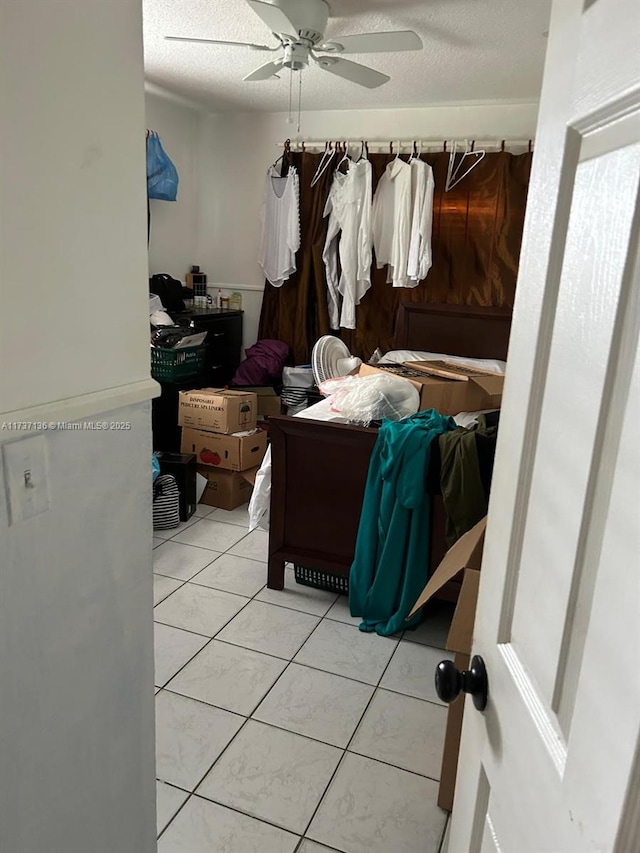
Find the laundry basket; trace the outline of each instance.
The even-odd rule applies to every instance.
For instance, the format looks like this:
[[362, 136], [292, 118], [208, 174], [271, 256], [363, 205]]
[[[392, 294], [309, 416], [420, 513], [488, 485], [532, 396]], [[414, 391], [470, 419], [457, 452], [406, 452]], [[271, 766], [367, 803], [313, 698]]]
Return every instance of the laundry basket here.
[[180, 349], [175, 349], [151, 346], [151, 376], [158, 381], [174, 381], [196, 375], [202, 371], [206, 346], [199, 346]]
[[309, 568], [296, 564], [295, 563], [294, 568], [295, 581], [299, 584], [341, 594], [348, 594], [349, 590], [349, 576], [337, 575]]

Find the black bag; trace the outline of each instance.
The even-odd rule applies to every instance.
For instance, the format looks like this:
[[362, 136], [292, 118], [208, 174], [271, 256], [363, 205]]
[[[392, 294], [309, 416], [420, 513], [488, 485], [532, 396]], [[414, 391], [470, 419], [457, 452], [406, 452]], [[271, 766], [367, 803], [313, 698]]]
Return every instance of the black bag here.
[[166, 311], [171, 312], [175, 312], [186, 311], [183, 299], [183, 286], [181, 282], [173, 278], [169, 274], [154, 274], [149, 280], [149, 291], [160, 298]]

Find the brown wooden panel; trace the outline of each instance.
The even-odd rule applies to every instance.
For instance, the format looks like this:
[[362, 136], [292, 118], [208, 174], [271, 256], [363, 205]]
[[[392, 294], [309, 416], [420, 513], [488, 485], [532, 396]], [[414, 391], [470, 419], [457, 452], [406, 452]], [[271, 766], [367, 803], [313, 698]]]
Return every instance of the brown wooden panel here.
[[347, 576], [353, 557], [370, 456], [377, 437], [377, 430], [277, 415], [269, 419], [272, 444], [272, 478], [269, 553], [269, 587], [282, 589], [284, 560], [298, 562], [308, 567]]
[[477, 358], [506, 360], [511, 326], [512, 314], [510, 309], [402, 302], [398, 308], [396, 325], [395, 348], [426, 351]]

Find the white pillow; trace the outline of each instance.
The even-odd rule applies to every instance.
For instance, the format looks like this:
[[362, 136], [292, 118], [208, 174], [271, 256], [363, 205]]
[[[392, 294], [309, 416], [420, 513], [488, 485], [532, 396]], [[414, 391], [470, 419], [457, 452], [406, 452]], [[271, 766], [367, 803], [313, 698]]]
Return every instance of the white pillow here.
[[379, 363], [394, 363], [399, 364], [410, 361], [446, 360], [456, 364], [466, 365], [487, 371], [492, 373], [503, 374], [506, 372], [506, 362], [498, 360], [480, 359], [476, 359], [439, 353], [403, 350], [397, 350], [386, 353], [382, 358]]

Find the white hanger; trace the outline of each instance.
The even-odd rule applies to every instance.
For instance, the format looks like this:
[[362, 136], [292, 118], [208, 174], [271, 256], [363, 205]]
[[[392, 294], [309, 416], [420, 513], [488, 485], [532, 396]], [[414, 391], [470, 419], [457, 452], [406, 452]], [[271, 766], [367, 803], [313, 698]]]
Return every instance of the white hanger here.
[[351, 160], [353, 159], [349, 157], [348, 151], [349, 149], [349, 141], [345, 139], [345, 145], [344, 154], [340, 161], [336, 164], [336, 170], [338, 170], [344, 161]]
[[422, 151], [422, 140], [414, 141], [413, 145], [413, 149], [410, 157], [408, 162], [409, 164], [416, 159], [420, 159]]
[[[454, 140], [449, 160], [445, 185], [445, 192], [449, 191], [459, 184], [464, 178], [468, 176], [471, 172], [484, 158], [486, 153], [485, 150], [474, 151], [472, 146], [470, 150], [468, 140], [465, 140], [465, 150], [459, 162], [454, 168], [457, 151], [457, 141]], [[476, 158], [466, 170], [461, 175], [460, 172], [464, 160], [471, 155]]]
[[368, 146], [364, 139], [363, 141], [362, 139], [360, 153], [357, 161], [355, 162], [359, 162], [362, 160], [368, 160]]
[[332, 147], [331, 142], [327, 141], [326, 146], [315, 174], [311, 182], [310, 187], [314, 187], [317, 183], [328, 167], [337, 150]]

